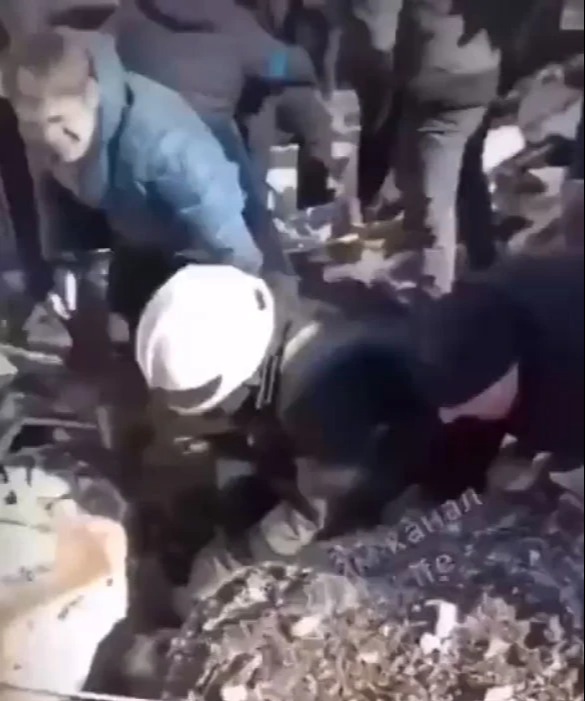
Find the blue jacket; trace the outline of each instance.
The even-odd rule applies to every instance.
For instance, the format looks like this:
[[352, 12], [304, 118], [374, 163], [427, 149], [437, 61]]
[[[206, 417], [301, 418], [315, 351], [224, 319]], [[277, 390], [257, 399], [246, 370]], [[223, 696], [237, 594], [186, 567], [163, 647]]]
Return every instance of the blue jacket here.
[[[76, 195], [83, 203], [103, 211], [122, 245], [159, 249], [168, 254], [186, 251], [197, 261], [231, 264], [252, 272], [258, 272], [262, 265], [262, 257], [244, 220], [245, 196], [240, 185], [237, 166], [228, 160], [221, 145], [206, 125], [179, 95], [153, 81], [124, 70], [115, 51], [113, 40], [103, 35], [92, 35], [84, 39], [92, 56], [101, 94], [98, 135], [92, 150], [80, 165]], [[78, 238], [84, 232], [73, 232]]]

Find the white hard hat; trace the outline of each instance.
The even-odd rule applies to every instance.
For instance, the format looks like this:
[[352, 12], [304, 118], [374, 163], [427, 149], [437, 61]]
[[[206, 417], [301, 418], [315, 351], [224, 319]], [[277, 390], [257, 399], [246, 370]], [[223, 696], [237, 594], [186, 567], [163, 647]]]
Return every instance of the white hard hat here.
[[203, 413], [215, 407], [254, 375], [265, 357], [275, 329], [274, 301], [271, 292], [263, 280], [230, 266], [189, 265], [179, 271], [156, 292], [147, 305], [139, 322], [136, 341], [136, 359], [149, 387], [174, 392], [194, 390], [205, 387], [219, 378], [217, 387], [196, 407], [190, 407], [191, 413]]

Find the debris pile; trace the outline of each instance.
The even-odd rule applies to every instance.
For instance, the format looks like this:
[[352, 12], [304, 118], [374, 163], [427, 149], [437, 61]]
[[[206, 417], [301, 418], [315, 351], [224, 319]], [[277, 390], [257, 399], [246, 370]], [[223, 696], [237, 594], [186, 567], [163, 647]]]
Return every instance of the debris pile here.
[[41, 411], [42, 400], [28, 394], [23, 406], [18, 388], [6, 393], [1, 409], [0, 462], [0, 683], [0, 697], [5, 701], [29, 701], [31, 694], [17, 689], [30, 688], [66, 694], [80, 691], [85, 683], [99, 646], [117, 624], [126, 617], [128, 606], [126, 504], [112, 483], [104, 477], [104, 469], [99, 459], [93, 462], [83, 458], [75, 451], [71, 435], [81, 431], [83, 441], [91, 432], [82, 422], [69, 420], [50, 408], [50, 401]]
[[[318, 701], [328, 699], [376, 701], [432, 701], [447, 699], [462, 701], [576, 701], [583, 698], [583, 554], [582, 509], [578, 502], [546, 480], [520, 495], [498, 494], [478, 502], [466, 512], [458, 507], [460, 518], [449, 520], [442, 511], [409, 510], [398, 525], [324, 545], [338, 574], [272, 565], [242, 571], [211, 598], [196, 605], [172, 647], [170, 672], [165, 686], [166, 698], [235, 699], [239, 701]], [[454, 518], [456, 504], [445, 505]]]

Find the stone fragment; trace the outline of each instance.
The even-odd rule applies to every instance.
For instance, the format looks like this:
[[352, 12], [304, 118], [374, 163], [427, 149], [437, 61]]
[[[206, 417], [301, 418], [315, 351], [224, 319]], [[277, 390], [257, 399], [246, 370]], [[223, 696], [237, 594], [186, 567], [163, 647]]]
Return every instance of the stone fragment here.
[[[113, 489], [102, 480], [85, 476], [78, 481], [74, 465], [56, 475], [38, 467], [15, 465], [6, 467], [0, 474], [0, 668], [0, 690], [3, 682], [11, 686], [67, 694], [79, 692], [85, 683], [99, 645], [126, 614], [128, 603], [126, 567], [127, 537], [122, 523], [111, 514], [85, 510], [90, 503], [93, 510], [100, 502], [95, 491]], [[2, 701], [31, 701], [28, 693], [2, 689]]]

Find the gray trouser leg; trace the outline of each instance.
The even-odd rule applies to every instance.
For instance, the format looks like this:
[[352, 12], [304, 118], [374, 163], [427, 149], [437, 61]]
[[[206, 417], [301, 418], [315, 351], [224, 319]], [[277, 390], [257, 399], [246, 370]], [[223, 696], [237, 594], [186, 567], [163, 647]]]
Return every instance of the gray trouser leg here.
[[457, 242], [455, 220], [455, 204], [463, 156], [467, 141], [479, 125], [486, 111], [486, 107], [475, 107], [447, 110], [431, 104], [424, 104], [413, 100], [407, 105], [402, 122], [402, 136], [399, 143], [398, 172], [398, 186], [402, 192], [405, 210], [404, 226], [412, 241], [412, 248], [417, 251], [416, 277], [415, 284], [438, 294], [449, 292], [454, 280]]

